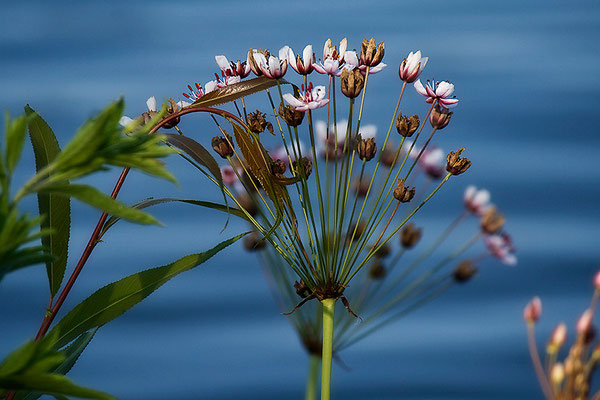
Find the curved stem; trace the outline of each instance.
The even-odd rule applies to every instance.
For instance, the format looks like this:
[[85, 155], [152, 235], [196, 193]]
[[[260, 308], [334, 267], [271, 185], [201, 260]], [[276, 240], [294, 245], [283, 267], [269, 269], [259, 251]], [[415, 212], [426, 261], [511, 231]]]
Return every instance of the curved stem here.
[[329, 400], [330, 398], [331, 375], [333, 340], [334, 316], [334, 311], [336, 299], [332, 298], [328, 298], [321, 301], [323, 308], [323, 331], [322, 354], [322, 367], [321, 390], [321, 400]]
[[548, 381], [543, 369], [540, 359], [535, 340], [534, 329], [534, 323], [527, 323], [527, 328], [528, 342], [530, 354], [536, 373], [539, 382], [542, 390], [546, 398], [550, 400], [554, 400], [554, 397]]

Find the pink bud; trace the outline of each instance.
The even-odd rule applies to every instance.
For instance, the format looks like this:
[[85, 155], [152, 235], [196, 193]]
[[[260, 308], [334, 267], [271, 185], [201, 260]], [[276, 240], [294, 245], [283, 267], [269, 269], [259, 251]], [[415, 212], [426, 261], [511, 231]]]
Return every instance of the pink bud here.
[[600, 290], [600, 271], [598, 271], [595, 276], [593, 281], [595, 290]]
[[559, 348], [563, 345], [566, 340], [567, 330], [567, 326], [563, 323], [559, 323], [561, 324], [557, 325], [552, 334], [549, 345], [554, 347]]
[[593, 316], [592, 311], [591, 309], [587, 309], [582, 315], [577, 322], [576, 327], [578, 334], [582, 335], [586, 334], [590, 331], [592, 323]]
[[527, 304], [523, 312], [523, 316], [526, 322], [530, 323], [534, 323], [540, 318], [542, 310], [542, 306], [540, 298], [536, 296]]

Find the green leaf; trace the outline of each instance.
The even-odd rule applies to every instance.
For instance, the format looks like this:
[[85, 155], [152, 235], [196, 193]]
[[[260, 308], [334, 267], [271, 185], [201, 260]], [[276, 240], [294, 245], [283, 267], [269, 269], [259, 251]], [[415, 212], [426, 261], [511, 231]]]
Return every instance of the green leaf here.
[[[181, 202], [200, 206], [228, 213], [228, 214], [242, 218], [249, 221], [248, 217], [241, 210], [229, 207], [228, 206], [216, 203], [204, 201], [170, 198], [149, 198], [134, 204], [130, 207], [137, 209], [143, 209], [152, 206], [172, 202]], [[112, 215], [106, 222], [99, 236], [102, 237], [104, 233], [121, 219]]]
[[21, 155], [24, 142], [27, 131], [27, 116], [22, 115], [11, 121], [7, 112], [5, 117], [7, 121], [5, 134], [6, 158], [6, 165], [9, 172], [13, 171]]
[[18, 372], [27, 366], [28, 363], [32, 360], [35, 355], [37, 346], [35, 342], [30, 340], [9, 355], [5, 359], [0, 366], [0, 376], [7, 376]]
[[183, 151], [201, 165], [207, 168], [219, 184], [222, 189], [223, 187], [223, 181], [219, 165], [213, 156], [201, 144], [186, 136], [175, 134], [162, 134], [165, 136], [167, 143], [172, 145]]
[[[238, 99], [270, 88], [277, 85], [277, 80], [262, 76], [217, 89], [204, 95], [193, 103], [192, 106], [204, 106], [209, 107], [234, 101]], [[279, 79], [280, 84], [285, 84], [290, 83], [283, 79]]]
[[108, 213], [130, 221], [145, 224], [159, 224], [155, 218], [148, 214], [132, 208], [128, 207], [124, 204], [106, 195], [93, 187], [85, 185], [67, 184], [62, 184], [58, 183], [43, 186], [41, 190], [44, 193], [50, 193], [60, 195], [73, 197], [81, 201]]
[[[42, 243], [55, 259], [46, 263], [46, 267], [49, 281], [51, 296], [55, 295], [60, 287], [63, 280], [67, 262], [70, 230], [70, 198], [59, 194], [47, 193], [38, 193], [38, 200], [39, 214], [47, 216], [41, 222], [41, 229], [51, 229], [51, 234], [42, 237]], [[36, 171], [40, 171], [55, 159], [60, 152], [59, 144], [52, 130], [40, 115], [27, 105], [24, 110], [29, 117], [29, 134], [35, 155]]]
[[22, 390], [35, 391], [60, 396], [65, 395], [88, 399], [109, 400], [114, 400], [115, 398], [105, 393], [91, 389], [79, 386], [74, 383], [69, 379], [62, 375], [47, 373], [24, 373], [26, 374], [4, 377], [0, 375], [0, 388], [7, 390]]
[[104, 325], [122, 314], [137, 304], [173, 277], [180, 273], [191, 269], [201, 264], [220, 251], [243, 237], [247, 233], [243, 233], [219, 244], [206, 252], [189, 255], [167, 265], [146, 270], [133, 274], [98, 290], [70, 311], [49, 333], [48, 340], [53, 340], [56, 346], [61, 347], [68, 343], [87, 330]]

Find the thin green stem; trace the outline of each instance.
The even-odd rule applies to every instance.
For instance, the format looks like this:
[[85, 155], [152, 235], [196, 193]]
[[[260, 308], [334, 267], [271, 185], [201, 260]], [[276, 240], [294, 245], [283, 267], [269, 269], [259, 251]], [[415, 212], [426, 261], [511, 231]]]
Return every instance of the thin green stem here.
[[305, 400], [316, 400], [317, 386], [319, 368], [320, 356], [313, 354], [311, 354], [309, 360], [309, 368], [307, 381], [306, 386]]
[[321, 301], [323, 308], [323, 331], [322, 354], [322, 367], [321, 390], [321, 400], [330, 400], [331, 384], [331, 374], [332, 360], [333, 342], [334, 312], [336, 299], [332, 298], [328, 298]]

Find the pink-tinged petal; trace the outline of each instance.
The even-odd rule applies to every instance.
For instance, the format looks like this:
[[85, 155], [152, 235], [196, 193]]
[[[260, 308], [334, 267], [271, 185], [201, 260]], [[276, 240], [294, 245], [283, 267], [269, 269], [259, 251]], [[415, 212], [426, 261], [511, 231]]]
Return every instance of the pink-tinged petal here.
[[146, 102], [147, 107], [149, 111], [157, 111], [157, 104], [156, 100], [154, 96], [151, 96]]
[[422, 95], [426, 97], [430, 96], [421, 82], [419, 78], [414, 84], [414, 86], [417, 92]]
[[218, 88], [218, 83], [216, 80], [212, 80], [212, 81], [207, 82], [204, 87], [205, 87], [205, 94], [213, 91]]
[[474, 196], [472, 199], [473, 204], [479, 207], [486, 205], [490, 200], [490, 196], [491, 198], [489, 191], [485, 190], [479, 190]]
[[179, 108], [183, 108], [187, 107], [191, 105], [192, 104], [186, 101], [180, 101], [176, 103]]
[[248, 76], [250, 74], [251, 70], [250, 64], [247, 62], [244, 68], [244, 77]]
[[429, 96], [426, 100], [427, 103], [432, 104], [434, 102], [434, 98], [430, 97]]
[[378, 73], [379, 72], [385, 68], [388, 65], [384, 63], [380, 63], [374, 67], [372, 67], [369, 69], [369, 73], [372, 74]]
[[119, 121], [119, 124], [124, 127], [125, 127], [134, 121], [133, 120], [133, 119], [127, 116], [122, 116]]
[[325, 43], [324, 45], [323, 52], [323, 59], [325, 59], [326, 58], [328, 54], [328, 50], [331, 46], [331, 42], [332, 43], [330, 38], [328, 38]]
[[506, 265], [511, 266], [515, 266], [517, 263], [517, 257], [513, 254], [508, 254], [503, 257], [502, 257], [501, 261]]
[[257, 51], [255, 51], [254, 50], [253, 55], [255, 61], [259, 66], [264, 65], [266, 66], [267, 65], [267, 61], [265, 55]]
[[441, 81], [438, 85], [435, 91], [436, 96], [438, 97], [445, 98], [451, 96], [454, 91], [454, 85], [449, 83], [445, 81]]
[[451, 108], [456, 106], [459, 100], [457, 99], [439, 99], [439, 101], [440, 105], [446, 108]]
[[475, 186], [473, 185], [469, 185], [466, 189], [464, 195], [464, 201], [468, 203], [469, 202], [471, 202], [477, 192], [477, 190]]
[[345, 63], [353, 68], [357, 67], [359, 64], [358, 58], [356, 52], [352, 51], [347, 51], [346, 53], [345, 51], [344, 59]]
[[313, 63], [314, 59], [314, 55], [312, 47], [312, 45], [308, 45], [304, 48], [303, 55], [303, 66], [306, 68]]
[[428, 61], [428, 57], [423, 57], [425, 58], [421, 58], [420, 62], [419, 75], [422, 72], [425, 67]]
[[313, 63], [313, 66], [314, 70], [321, 74], [323, 74], [330, 73], [319, 63]]
[[218, 55], [214, 57], [217, 64], [222, 71], [225, 71], [230, 69], [230, 64], [228, 60], [225, 56], [221, 55]]
[[295, 107], [296, 110], [299, 111], [303, 112], [308, 110], [309, 109], [308, 105], [303, 103], [303, 105], [301, 106]]
[[326, 94], [326, 90], [325, 86], [316, 86], [312, 91], [311, 93], [313, 100], [317, 101], [321, 101], [325, 96]]
[[435, 88], [428, 82], [426, 86], [425, 87], [427, 94], [430, 97], [437, 97], [436, 92], [437, 91], [433, 89]]
[[[291, 48], [290, 47], [286, 45], [279, 50], [279, 60], [287, 60], [290, 53]], [[291, 55], [294, 56], [293, 52], [291, 52]]]
[[289, 104], [292, 106], [297, 108], [305, 105], [306, 104], [302, 101], [298, 99], [291, 94], [289, 93], [287, 93], [283, 95], [283, 99]]
[[338, 61], [341, 62], [344, 58], [347, 47], [347, 40], [348, 39], [344, 38], [340, 41], [340, 43], [338, 51]]
[[270, 77], [274, 78], [275, 77], [277, 76], [280, 69], [280, 64], [279, 59], [273, 56], [269, 57], [268, 65]]

